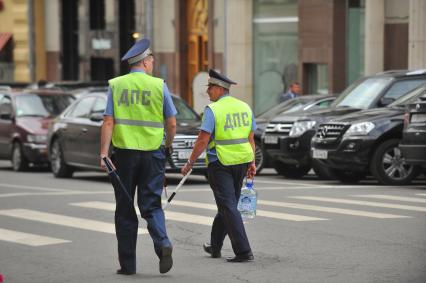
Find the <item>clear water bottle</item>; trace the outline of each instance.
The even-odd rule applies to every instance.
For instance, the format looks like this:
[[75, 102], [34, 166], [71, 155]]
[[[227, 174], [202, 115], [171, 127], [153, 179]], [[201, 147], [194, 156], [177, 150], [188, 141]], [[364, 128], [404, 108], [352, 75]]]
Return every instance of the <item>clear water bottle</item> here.
[[254, 189], [253, 184], [253, 180], [251, 179], [247, 179], [246, 181], [246, 185], [242, 188], [240, 198], [238, 204], [238, 209], [240, 212], [243, 219], [252, 219], [256, 216], [257, 196], [257, 191]]

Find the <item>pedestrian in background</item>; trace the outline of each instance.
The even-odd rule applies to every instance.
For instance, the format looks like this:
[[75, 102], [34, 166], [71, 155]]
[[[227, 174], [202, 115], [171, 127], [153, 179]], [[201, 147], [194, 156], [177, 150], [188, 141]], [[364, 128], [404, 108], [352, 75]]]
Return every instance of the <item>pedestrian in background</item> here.
[[279, 97], [279, 101], [280, 103], [297, 97], [301, 92], [301, 88], [299, 83], [298, 82], [294, 82], [292, 83], [291, 83], [287, 92], [286, 93], [282, 93]]
[[[126, 60], [130, 65], [131, 69], [129, 74], [109, 80], [109, 90], [107, 106], [104, 115], [101, 137], [101, 145], [100, 158], [107, 157], [111, 141], [114, 147], [114, 160], [117, 171], [129, 195], [134, 199], [136, 188], [138, 196], [137, 202], [141, 215], [147, 222], [147, 227], [154, 244], [155, 251], [160, 260], [159, 267], [161, 274], [169, 271], [173, 265], [172, 254], [172, 246], [166, 231], [164, 214], [161, 204], [161, 198], [165, 169], [166, 154], [170, 154], [172, 142], [176, 131], [176, 121], [175, 116], [177, 112], [166, 84], [163, 80], [152, 76], [154, 58], [149, 46], [151, 42], [147, 39], [142, 39], [134, 44], [123, 57], [122, 61]], [[125, 193], [119, 188], [114, 188], [116, 202], [115, 221], [120, 269], [117, 270], [117, 274], [131, 275], [136, 273], [136, 246], [138, 226], [138, 219], [134, 206], [130, 204]], [[106, 167], [101, 158], [101, 167]], [[164, 140], [164, 124], [166, 129]]]
[[208, 174], [208, 179], [216, 201], [218, 212], [213, 222], [210, 243], [203, 245], [204, 250], [214, 258], [221, 258], [221, 251], [225, 237], [229, 236], [235, 256], [227, 259], [228, 262], [241, 262], [252, 261], [254, 257], [245, 230], [240, 213], [237, 208], [243, 182], [245, 176], [252, 178], [256, 172], [254, 157], [255, 147], [254, 138], [255, 122], [252, 110], [247, 104], [229, 95], [230, 86], [237, 83], [210, 69], [207, 92], [212, 103], [205, 108], [201, 130], [197, 139], [190, 157], [181, 171], [183, 175], [187, 174], [200, 154], [207, 148]]

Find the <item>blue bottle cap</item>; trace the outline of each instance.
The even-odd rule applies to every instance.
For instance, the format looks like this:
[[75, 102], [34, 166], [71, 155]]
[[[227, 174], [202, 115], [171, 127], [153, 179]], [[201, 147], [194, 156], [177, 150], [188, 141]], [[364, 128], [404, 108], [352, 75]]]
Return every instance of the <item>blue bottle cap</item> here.
[[246, 182], [246, 187], [251, 188], [253, 187], [253, 180], [251, 179], [247, 179]]

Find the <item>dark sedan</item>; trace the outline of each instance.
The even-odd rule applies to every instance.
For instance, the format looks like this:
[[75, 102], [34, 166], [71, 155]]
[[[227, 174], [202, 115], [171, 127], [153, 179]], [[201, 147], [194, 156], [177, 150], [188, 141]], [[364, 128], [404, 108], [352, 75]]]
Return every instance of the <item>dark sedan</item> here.
[[[71, 177], [74, 171], [79, 170], [101, 170], [99, 162], [100, 138], [101, 127], [103, 119], [103, 114], [106, 107], [107, 99], [106, 91], [96, 92], [97, 91], [82, 95], [53, 122], [49, 130], [48, 148], [51, 162], [52, 171], [55, 177]], [[177, 122], [177, 133], [173, 142], [174, 151], [171, 160], [168, 160], [166, 167], [167, 172], [179, 172], [181, 166], [183, 166], [189, 157], [198, 134], [201, 119], [183, 100], [176, 96], [172, 96], [173, 102], [178, 112], [176, 116]], [[194, 165], [194, 173], [204, 173], [206, 169], [205, 161], [204, 160], [206, 155], [202, 154]]]

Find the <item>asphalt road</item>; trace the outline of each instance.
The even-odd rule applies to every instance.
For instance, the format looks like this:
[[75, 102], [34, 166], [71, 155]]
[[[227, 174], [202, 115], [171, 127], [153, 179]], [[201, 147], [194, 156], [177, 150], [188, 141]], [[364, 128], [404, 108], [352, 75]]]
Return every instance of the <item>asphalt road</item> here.
[[[164, 276], [158, 273], [158, 261], [154, 253], [151, 239], [146, 233], [144, 219], [140, 221], [140, 232], [137, 251], [137, 274], [133, 276], [122, 276], [114, 274], [118, 266], [113, 222], [114, 197], [105, 174], [89, 172], [76, 173], [73, 179], [55, 179], [50, 172], [41, 170], [19, 173], [13, 172], [8, 162], [0, 162], [0, 272], [7, 282], [92, 282], [285, 282], [426, 282], [426, 180], [417, 181], [414, 185], [403, 187], [379, 186], [374, 180], [366, 181], [358, 185], [342, 185], [334, 181], [318, 181], [312, 176], [296, 181], [277, 176], [270, 170], [255, 178], [255, 187], [259, 193], [258, 216], [245, 224], [256, 260], [251, 263], [228, 263], [223, 259], [210, 259], [202, 250], [201, 244], [209, 240], [210, 226], [215, 213], [213, 197], [208, 185], [202, 176], [191, 176], [183, 188], [177, 195], [166, 215], [168, 232], [174, 246], [174, 268]], [[229, 239], [226, 239], [222, 256], [232, 256]], [[170, 175], [170, 189], [174, 188], [180, 179], [180, 175]]]

